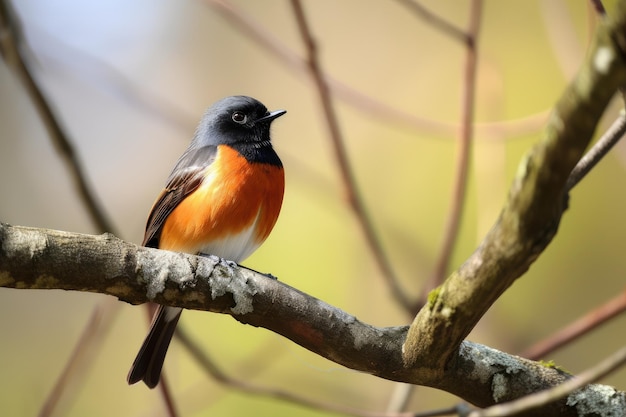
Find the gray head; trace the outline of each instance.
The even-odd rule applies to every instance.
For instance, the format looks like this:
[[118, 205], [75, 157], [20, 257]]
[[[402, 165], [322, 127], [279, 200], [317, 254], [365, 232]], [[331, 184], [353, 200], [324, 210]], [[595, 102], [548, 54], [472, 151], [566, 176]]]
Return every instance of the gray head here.
[[245, 96], [230, 96], [220, 100], [207, 109], [197, 129], [191, 147], [199, 147], [224, 144], [240, 147], [249, 145], [255, 147], [270, 146], [270, 125], [273, 120], [287, 112], [283, 110], [278, 110], [270, 113], [264, 105], [256, 99]]

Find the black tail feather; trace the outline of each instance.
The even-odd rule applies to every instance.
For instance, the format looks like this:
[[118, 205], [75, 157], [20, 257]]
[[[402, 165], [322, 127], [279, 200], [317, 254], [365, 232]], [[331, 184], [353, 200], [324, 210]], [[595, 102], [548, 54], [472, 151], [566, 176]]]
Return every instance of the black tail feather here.
[[142, 379], [149, 388], [153, 388], [158, 384], [165, 357], [182, 311], [182, 309], [170, 307], [159, 306], [152, 323], [150, 331], [137, 355], [128, 375], [127, 380], [129, 384], [134, 384]]

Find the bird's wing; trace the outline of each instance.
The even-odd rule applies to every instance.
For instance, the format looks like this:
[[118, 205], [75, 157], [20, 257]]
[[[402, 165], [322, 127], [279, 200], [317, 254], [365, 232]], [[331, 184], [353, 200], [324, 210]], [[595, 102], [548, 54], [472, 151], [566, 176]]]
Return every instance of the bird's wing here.
[[215, 159], [217, 151], [217, 146], [207, 146], [202, 148], [192, 149], [188, 149], [181, 157], [169, 177], [166, 185], [154, 204], [148, 217], [142, 246], [158, 248], [160, 235], [163, 226], [170, 213], [191, 193], [202, 183], [206, 169]]

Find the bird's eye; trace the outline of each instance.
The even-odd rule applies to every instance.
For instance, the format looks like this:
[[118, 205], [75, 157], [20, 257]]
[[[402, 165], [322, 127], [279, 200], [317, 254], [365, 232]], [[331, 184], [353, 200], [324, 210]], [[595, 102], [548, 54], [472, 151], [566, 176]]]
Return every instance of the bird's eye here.
[[244, 113], [237, 111], [232, 114], [232, 120], [237, 123], [240, 124], [245, 124], [247, 121], [247, 117]]

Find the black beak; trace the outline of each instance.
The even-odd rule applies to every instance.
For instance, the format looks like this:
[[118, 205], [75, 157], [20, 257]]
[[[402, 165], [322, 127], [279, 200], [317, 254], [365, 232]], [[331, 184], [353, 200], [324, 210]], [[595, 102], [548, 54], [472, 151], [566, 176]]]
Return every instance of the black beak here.
[[255, 121], [255, 123], [264, 122], [264, 123], [268, 123], [277, 118], [285, 114], [287, 110], [275, 110], [277, 111], [270, 112]]

